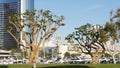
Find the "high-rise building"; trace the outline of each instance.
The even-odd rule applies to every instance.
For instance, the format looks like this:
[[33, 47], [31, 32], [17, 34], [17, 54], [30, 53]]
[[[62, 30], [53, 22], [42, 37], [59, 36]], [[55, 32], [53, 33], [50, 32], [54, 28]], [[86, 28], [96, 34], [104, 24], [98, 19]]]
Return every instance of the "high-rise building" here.
[[[3, 46], [8, 49], [17, 48], [17, 43], [16, 42], [10, 34], [8, 34], [5, 28], [5, 26], [8, 22], [8, 14], [15, 13], [23, 13], [27, 10], [34, 10], [34, 0], [0, 0], [0, 46]], [[13, 33], [17, 34], [18, 33], [14, 30], [13, 29]]]

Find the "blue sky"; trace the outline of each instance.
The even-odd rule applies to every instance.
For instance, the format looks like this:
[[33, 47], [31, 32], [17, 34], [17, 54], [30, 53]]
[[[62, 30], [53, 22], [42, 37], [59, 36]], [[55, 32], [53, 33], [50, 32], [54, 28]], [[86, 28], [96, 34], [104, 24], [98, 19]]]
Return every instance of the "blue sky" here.
[[115, 9], [114, 10], [118, 8], [120, 8], [120, 0], [35, 0], [35, 9], [40, 10], [40, 9], [49, 10], [54, 14], [59, 16], [63, 15], [65, 18], [66, 19], [62, 22], [65, 23], [65, 26], [62, 27], [58, 29], [56, 33], [55, 32], [55, 36], [57, 35], [61, 35], [63, 38], [64, 40], [64, 37], [68, 35], [68, 34], [73, 32], [75, 27], [78, 27], [84, 24], [88, 23], [95, 24], [99, 24], [103, 25], [104, 24], [108, 21], [109, 21], [109, 13], [111, 9]]

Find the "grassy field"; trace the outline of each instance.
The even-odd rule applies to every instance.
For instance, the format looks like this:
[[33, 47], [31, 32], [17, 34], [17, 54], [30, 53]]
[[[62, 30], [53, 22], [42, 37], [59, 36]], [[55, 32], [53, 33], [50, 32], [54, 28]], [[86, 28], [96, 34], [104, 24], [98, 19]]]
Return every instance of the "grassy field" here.
[[[120, 64], [99, 64], [95, 65], [89, 64], [46, 64], [42, 65], [37, 65], [37, 68], [120, 68]], [[0, 68], [32, 68], [32, 65], [0, 65]]]

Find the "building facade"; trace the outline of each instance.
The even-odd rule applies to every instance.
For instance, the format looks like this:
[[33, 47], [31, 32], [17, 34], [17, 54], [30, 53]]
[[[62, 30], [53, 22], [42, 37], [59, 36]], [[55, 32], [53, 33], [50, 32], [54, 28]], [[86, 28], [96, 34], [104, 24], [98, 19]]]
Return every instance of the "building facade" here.
[[[8, 22], [8, 14], [14, 13], [13, 14], [19, 13], [23, 13], [27, 10], [34, 10], [34, 0], [0, 0], [0, 46], [4, 46], [5, 48], [10, 49], [17, 48], [18, 47], [16, 41], [12, 38], [10, 34], [8, 34], [5, 28], [5, 26]], [[13, 29], [13, 34], [14, 32], [17, 36], [19, 34], [14, 30]]]

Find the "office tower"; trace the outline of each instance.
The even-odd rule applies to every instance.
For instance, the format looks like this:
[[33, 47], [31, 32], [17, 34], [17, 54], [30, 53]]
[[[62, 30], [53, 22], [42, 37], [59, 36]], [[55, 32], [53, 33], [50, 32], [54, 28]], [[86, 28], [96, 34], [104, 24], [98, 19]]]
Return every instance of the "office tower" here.
[[[16, 45], [18, 45], [11, 35], [8, 33], [7, 32], [5, 28], [5, 26], [8, 22], [8, 14], [14, 13], [12, 14], [17, 13], [23, 13], [27, 10], [34, 10], [34, 0], [0, 0], [0, 46], [3, 46], [8, 49], [13, 49], [19, 47]], [[20, 36], [19, 33], [18, 33], [14, 30], [13, 29], [13, 33], [17, 35], [18, 36]]]

